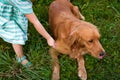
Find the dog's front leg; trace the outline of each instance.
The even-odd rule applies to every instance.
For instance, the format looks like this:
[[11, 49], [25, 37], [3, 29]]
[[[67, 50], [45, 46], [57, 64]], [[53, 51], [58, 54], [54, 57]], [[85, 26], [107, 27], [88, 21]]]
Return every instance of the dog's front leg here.
[[52, 75], [52, 80], [59, 80], [60, 76], [59, 77], [60, 71], [60, 69], [58, 57], [58, 53], [55, 49], [51, 48], [49, 51], [50, 54], [52, 58], [52, 66], [53, 70]]
[[83, 80], [87, 80], [87, 75], [85, 67], [84, 63], [85, 65], [84, 59], [82, 55], [81, 55], [77, 58], [78, 64], [78, 76]]

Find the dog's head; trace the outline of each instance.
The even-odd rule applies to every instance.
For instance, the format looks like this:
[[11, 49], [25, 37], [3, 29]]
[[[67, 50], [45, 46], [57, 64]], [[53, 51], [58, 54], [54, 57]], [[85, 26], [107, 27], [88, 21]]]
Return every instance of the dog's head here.
[[70, 35], [69, 38], [71, 49], [73, 51], [80, 52], [81, 54], [86, 53], [90, 54], [91, 55], [100, 59], [102, 59], [105, 55], [105, 51], [102, 46], [100, 42], [99, 43], [100, 35], [98, 29], [93, 25], [89, 23], [83, 23], [85, 24], [81, 24], [81, 25], [77, 27], [72, 30]]

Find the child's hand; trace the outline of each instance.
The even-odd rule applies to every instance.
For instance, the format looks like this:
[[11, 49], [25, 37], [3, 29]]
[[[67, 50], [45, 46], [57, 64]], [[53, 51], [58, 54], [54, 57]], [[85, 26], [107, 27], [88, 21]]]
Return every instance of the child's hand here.
[[54, 48], [55, 48], [55, 40], [52, 38], [51, 38], [47, 39], [47, 41], [48, 45]]

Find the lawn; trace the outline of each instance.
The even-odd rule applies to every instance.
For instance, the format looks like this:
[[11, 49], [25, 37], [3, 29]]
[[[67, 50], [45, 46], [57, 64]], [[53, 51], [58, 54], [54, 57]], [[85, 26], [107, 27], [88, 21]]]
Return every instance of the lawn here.
[[[120, 80], [120, 0], [70, 0], [73, 4], [78, 6], [81, 12], [85, 17], [86, 21], [90, 22], [94, 24], [98, 27], [99, 30], [101, 35], [101, 39], [100, 40], [103, 46], [106, 51], [107, 55], [104, 59], [100, 60], [90, 56], [91, 55], [85, 55], [85, 60], [86, 64], [85, 64], [88, 75], [88, 80]], [[33, 69], [27, 69], [22, 66], [18, 63], [17, 62], [15, 58], [15, 54], [12, 48], [11, 44], [4, 42], [1, 38], [0, 41], [0, 80], [51, 80], [51, 74], [52, 70], [51, 61], [50, 63], [51, 58], [48, 52], [49, 48], [45, 39], [36, 31], [31, 23], [29, 23], [29, 27], [28, 36], [29, 39], [23, 47], [24, 47], [24, 52], [27, 56], [29, 60], [33, 63]], [[77, 75], [77, 64], [76, 60], [70, 58], [66, 55], [61, 55], [59, 61], [60, 59], [61, 73], [61, 79], [59, 80], [77, 80], [79, 79]], [[52, 35], [52, 34], [49, 28], [48, 18], [48, 14], [49, 4], [54, 0], [32, 0], [33, 2], [33, 7], [34, 11], [38, 18], [44, 26], [47, 31]]]

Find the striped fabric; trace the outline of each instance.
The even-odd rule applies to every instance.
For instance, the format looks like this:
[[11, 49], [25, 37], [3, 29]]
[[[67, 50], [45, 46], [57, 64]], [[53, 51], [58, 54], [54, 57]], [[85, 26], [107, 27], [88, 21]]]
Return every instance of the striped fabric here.
[[28, 21], [26, 17], [25, 18], [24, 14], [28, 14], [33, 13], [32, 6], [32, 2], [31, 4], [30, 0], [0, 0], [0, 36], [4, 41], [14, 44], [19, 44], [24, 45], [26, 40], [28, 39], [27, 36]]

